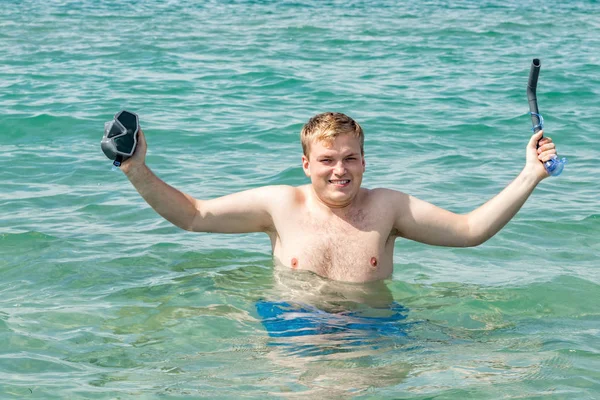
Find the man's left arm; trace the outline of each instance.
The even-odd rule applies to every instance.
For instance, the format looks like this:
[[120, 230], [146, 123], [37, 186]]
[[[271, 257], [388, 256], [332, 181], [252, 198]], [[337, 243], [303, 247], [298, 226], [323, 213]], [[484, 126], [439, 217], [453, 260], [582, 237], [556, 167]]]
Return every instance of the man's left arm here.
[[431, 204], [402, 193], [396, 193], [394, 202], [396, 213], [394, 227], [398, 236], [425, 243], [434, 245], [458, 247], [466, 247], [479, 245], [493, 236], [508, 223], [523, 205], [540, 181], [549, 176], [542, 163], [556, 156], [555, 146], [550, 138], [541, 138], [544, 131], [540, 131], [532, 136], [527, 146], [525, 167], [521, 172], [509, 185], [493, 198], [478, 208], [467, 214], [461, 215], [442, 209]]

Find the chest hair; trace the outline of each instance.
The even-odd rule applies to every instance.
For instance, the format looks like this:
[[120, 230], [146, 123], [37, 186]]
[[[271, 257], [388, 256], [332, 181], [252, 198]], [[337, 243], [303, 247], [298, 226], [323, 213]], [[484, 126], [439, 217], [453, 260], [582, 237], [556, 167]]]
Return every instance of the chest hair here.
[[367, 214], [361, 209], [342, 218], [331, 216], [327, 218], [315, 218], [308, 221], [308, 227], [312, 233], [312, 239], [305, 249], [312, 265], [322, 271], [325, 276], [340, 275], [347, 275], [358, 268], [367, 266], [371, 257], [376, 256], [378, 251], [377, 234]]

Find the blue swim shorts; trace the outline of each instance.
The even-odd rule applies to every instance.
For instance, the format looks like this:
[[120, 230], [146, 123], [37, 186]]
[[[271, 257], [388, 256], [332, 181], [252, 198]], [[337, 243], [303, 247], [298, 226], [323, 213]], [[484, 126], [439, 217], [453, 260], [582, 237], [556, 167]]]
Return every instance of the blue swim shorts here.
[[301, 303], [296, 303], [281, 301], [276, 302], [261, 300], [256, 303], [256, 310], [269, 336], [275, 338], [333, 334], [366, 335], [371, 336], [402, 337], [406, 336], [409, 323], [403, 322], [406, 318], [409, 309], [393, 301], [386, 309], [375, 309], [376, 313], [361, 311], [344, 311], [335, 313], [324, 311], [314, 306]]

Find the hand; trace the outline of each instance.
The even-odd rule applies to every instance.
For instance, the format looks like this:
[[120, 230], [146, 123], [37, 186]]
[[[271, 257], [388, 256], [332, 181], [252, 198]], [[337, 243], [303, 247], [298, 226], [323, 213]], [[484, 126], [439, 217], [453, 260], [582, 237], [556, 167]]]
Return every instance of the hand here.
[[129, 158], [121, 163], [120, 168], [126, 175], [140, 167], [145, 165], [145, 158], [147, 150], [147, 143], [141, 127], [140, 128], [137, 135], [137, 143], [136, 148], [133, 155]]
[[540, 181], [549, 176], [543, 164], [545, 162], [552, 158], [556, 158], [557, 156], [555, 145], [550, 137], [543, 137], [543, 129], [538, 132], [533, 134], [527, 146], [526, 153], [526, 164], [525, 169], [530, 170], [536, 177]]

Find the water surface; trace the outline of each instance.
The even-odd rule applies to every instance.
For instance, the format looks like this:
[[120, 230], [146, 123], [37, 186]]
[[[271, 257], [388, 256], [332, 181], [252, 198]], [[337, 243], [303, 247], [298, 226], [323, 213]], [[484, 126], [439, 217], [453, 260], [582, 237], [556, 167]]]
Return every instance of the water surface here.
[[[148, 1], [133, 3], [82, 0], [37, 2], [2, 1], [0, 16], [0, 172], [0, 392], [3, 398], [295, 398], [513, 398], [592, 399], [600, 392], [600, 283], [598, 265], [600, 227], [597, 130], [600, 92], [600, 27], [597, 2], [429, 1], [406, 4], [383, 0], [355, 1]], [[138, 112], [149, 143], [148, 164], [163, 180], [197, 197], [206, 199], [262, 185], [306, 183], [300, 164], [299, 130], [318, 111], [343, 111], [356, 119], [366, 131], [367, 187], [387, 187], [403, 191], [456, 212], [468, 212], [499, 192], [521, 170], [531, 126], [524, 89], [533, 57], [543, 59], [537, 95], [549, 134], [570, 162], [562, 176], [544, 181], [505, 230], [482, 246], [469, 249], [435, 248], [404, 240], [396, 242], [394, 277], [376, 288], [331, 283], [310, 275], [274, 271], [266, 235], [213, 235], [185, 233], [157, 216], [99, 150], [103, 124], [123, 107]], [[405, 337], [364, 336], [357, 344], [324, 334], [289, 339], [269, 337], [255, 308], [258, 300], [293, 301], [299, 297], [330, 312], [359, 309], [369, 313], [388, 300], [406, 308]]]

